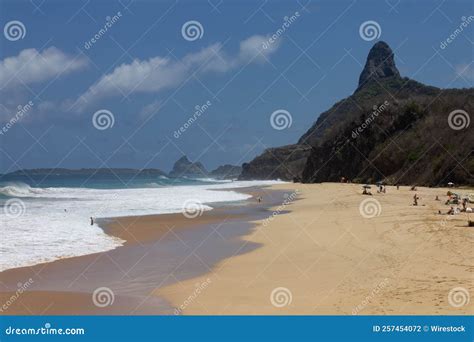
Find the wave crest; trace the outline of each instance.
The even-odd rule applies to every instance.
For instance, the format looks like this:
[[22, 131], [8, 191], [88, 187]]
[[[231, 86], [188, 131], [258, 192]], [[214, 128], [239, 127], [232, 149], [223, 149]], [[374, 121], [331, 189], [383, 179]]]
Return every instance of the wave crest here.
[[7, 183], [2, 187], [0, 187], [0, 195], [8, 197], [41, 197], [42, 195], [53, 194], [58, 191], [54, 188], [38, 188], [32, 187], [25, 183], [21, 182], [13, 182], [11, 183]]

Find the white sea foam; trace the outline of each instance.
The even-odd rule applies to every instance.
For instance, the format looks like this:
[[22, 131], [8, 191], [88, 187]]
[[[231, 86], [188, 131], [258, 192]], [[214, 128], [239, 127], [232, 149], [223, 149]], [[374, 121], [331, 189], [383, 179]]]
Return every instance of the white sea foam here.
[[6, 210], [0, 210], [0, 235], [0, 271], [12, 268], [32, 265], [56, 260], [61, 258], [77, 256], [110, 250], [121, 246], [124, 241], [106, 234], [95, 224], [91, 226], [89, 217], [102, 218], [170, 213], [180, 213], [185, 201], [191, 199], [203, 203], [205, 211], [212, 209], [212, 203], [244, 200], [251, 196], [229, 190], [222, 190], [243, 187], [275, 184], [277, 181], [238, 181], [207, 185], [177, 186], [128, 189], [47, 188], [34, 188], [22, 183], [10, 184], [0, 188], [0, 195], [19, 198], [25, 203], [25, 212], [19, 217], [6, 216]]

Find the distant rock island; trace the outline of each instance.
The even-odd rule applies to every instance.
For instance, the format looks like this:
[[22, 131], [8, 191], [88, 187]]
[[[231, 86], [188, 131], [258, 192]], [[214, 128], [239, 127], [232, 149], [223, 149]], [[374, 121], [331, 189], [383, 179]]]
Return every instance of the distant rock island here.
[[181, 177], [185, 177], [202, 178], [208, 176], [208, 172], [204, 166], [199, 162], [192, 163], [185, 155], [175, 162], [173, 168], [169, 174], [169, 176], [174, 178]]
[[[469, 116], [474, 114], [474, 88], [464, 89], [441, 89], [423, 84], [406, 77], [401, 77], [394, 60], [394, 54], [387, 43], [380, 41], [375, 44], [369, 52], [365, 66], [360, 75], [358, 86], [352, 95], [338, 102], [320, 116], [308, 131], [298, 140], [297, 144], [268, 149], [248, 163], [244, 163], [240, 179], [273, 179], [278, 178], [309, 183], [329, 181], [340, 181], [341, 177], [357, 182], [375, 182], [381, 180], [391, 183], [424, 185], [433, 186], [445, 184], [451, 181], [457, 184], [474, 184], [474, 131]], [[464, 122], [460, 116], [456, 122], [448, 116], [456, 110], [464, 111]]]
[[157, 168], [136, 169], [130, 168], [84, 168], [80, 169], [52, 168], [22, 169], [2, 175], [0, 177], [17, 176], [63, 176], [74, 175], [78, 176], [103, 175], [111, 175], [118, 176], [122, 175], [133, 176], [144, 176], [157, 177], [162, 176], [174, 178], [182, 177], [197, 178], [232, 179], [237, 179], [241, 172], [242, 168], [238, 166], [227, 164], [220, 166], [210, 172], [199, 162], [192, 163], [185, 155], [176, 161], [172, 170], [169, 174]]
[[180, 177], [203, 178], [230, 179], [236, 179], [240, 174], [242, 169], [240, 166], [230, 165], [228, 164], [220, 166], [214, 170], [208, 172], [201, 162], [191, 162], [185, 155], [175, 162], [172, 170], [169, 175], [171, 177]]

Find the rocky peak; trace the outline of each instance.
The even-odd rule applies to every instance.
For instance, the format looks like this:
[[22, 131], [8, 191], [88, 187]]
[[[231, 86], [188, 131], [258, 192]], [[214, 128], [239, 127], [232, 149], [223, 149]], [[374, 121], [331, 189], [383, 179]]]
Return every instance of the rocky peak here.
[[183, 156], [176, 161], [174, 165], [176, 167], [178, 165], [187, 165], [191, 164], [190, 160], [185, 155]]
[[176, 161], [171, 172], [170, 171], [170, 176], [175, 177], [181, 177], [185, 176], [200, 177], [206, 176], [208, 173], [204, 166], [199, 162], [192, 163], [185, 155]]
[[387, 43], [379, 41], [372, 47], [368, 55], [366, 63], [364, 68], [360, 75], [359, 81], [358, 88], [359, 89], [371, 79], [380, 79], [395, 76], [400, 78], [400, 74], [398, 70], [395, 65], [394, 56], [393, 52]]

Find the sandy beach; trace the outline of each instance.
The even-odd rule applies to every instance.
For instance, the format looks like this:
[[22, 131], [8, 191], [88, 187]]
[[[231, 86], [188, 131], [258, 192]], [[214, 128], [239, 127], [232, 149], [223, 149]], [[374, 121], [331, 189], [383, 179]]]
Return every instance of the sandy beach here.
[[[418, 188], [419, 206], [412, 206], [414, 193], [407, 187], [387, 187], [387, 193], [378, 193], [372, 187], [373, 196], [362, 196], [360, 185], [327, 183], [310, 185], [286, 183], [265, 188], [243, 190], [253, 195], [249, 200], [207, 211], [197, 218], [189, 219], [180, 214], [160, 215], [112, 219], [105, 224], [107, 233], [127, 241], [124, 246], [111, 251], [0, 272], [0, 299], [2, 303], [11, 302], [2, 314], [195, 314], [229, 315], [286, 314], [294, 315], [347, 314], [474, 314], [474, 304], [462, 300], [474, 291], [473, 229], [468, 227], [466, 214], [450, 216], [437, 214], [438, 210], [447, 211], [449, 207], [444, 204], [447, 188]], [[93, 292], [100, 287], [110, 288], [114, 294], [114, 303], [100, 308], [92, 302]], [[26, 291], [11, 301], [19, 283], [24, 283], [29, 279], [34, 280]], [[262, 202], [255, 201], [258, 196], [262, 196]], [[467, 194], [473, 190], [459, 190]]]
[[[187, 218], [182, 213], [129, 217], [123, 217], [104, 220], [100, 223], [106, 233], [126, 240], [124, 246], [106, 252], [62, 259], [29, 267], [10, 269], [0, 273], [0, 314], [41, 315], [110, 314], [114, 315], [163, 314], [173, 314], [175, 308], [163, 298], [152, 295], [155, 289], [170, 283], [182, 281], [208, 272], [220, 261], [237, 254], [249, 252], [259, 246], [255, 244], [246, 243], [240, 237], [249, 233], [252, 226], [249, 221], [267, 216], [269, 207], [283, 201], [283, 191], [275, 190], [265, 190], [266, 203], [258, 203], [255, 198], [263, 194], [262, 188], [243, 188], [236, 191], [252, 195], [249, 200], [212, 205], [215, 209], [206, 211], [194, 218]], [[111, 290], [112, 296], [101, 290], [104, 300], [113, 296], [113, 300], [109, 299], [109, 305], [97, 306], [94, 302], [94, 291], [105, 287]], [[18, 289], [25, 289], [19, 294]]]
[[[474, 269], [473, 228], [468, 228], [466, 214], [451, 216], [437, 214], [439, 209], [445, 212], [450, 208], [444, 205], [447, 189], [435, 188], [418, 188], [419, 206], [412, 206], [414, 193], [407, 187], [387, 187], [387, 193], [379, 194], [372, 188], [373, 196], [362, 196], [359, 184], [288, 184], [272, 186], [272, 189], [292, 191], [298, 189], [298, 199], [282, 206], [291, 213], [279, 214], [283, 207], [274, 207], [274, 219], [257, 221], [252, 233], [243, 238], [249, 243], [259, 243], [261, 247], [251, 252], [223, 260], [207, 275], [155, 290], [155, 294], [163, 296], [184, 314], [250, 315], [269, 314], [313, 315], [328, 314], [403, 314], [450, 315], [474, 313], [474, 302], [468, 298], [474, 291]], [[207, 288], [197, 290], [196, 284], [208, 282]], [[437, 194], [441, 201], [434, 200]], [[361, 206], [363, 200], [370, 201]]]

